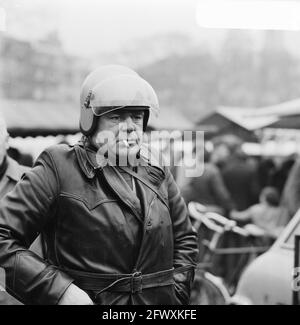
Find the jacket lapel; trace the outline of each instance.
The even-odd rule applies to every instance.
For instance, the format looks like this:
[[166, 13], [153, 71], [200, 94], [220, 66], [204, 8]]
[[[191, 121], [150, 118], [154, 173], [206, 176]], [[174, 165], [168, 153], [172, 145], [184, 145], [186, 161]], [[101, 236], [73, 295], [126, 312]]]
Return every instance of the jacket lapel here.
[[140, 222], [144, 223], [144, 219], [142, 213], [142, 204], [145, 217], [148, 215], [151, 203], [158, 195], [164, 204], [168, 206], [168, 203], [160, 196], [159, 189], [165, 177], [164, 171], [158, 166], [152, 166], [149, 164], [153, 163], [153, 159], [151, 160], [142, 156], [143, 161], [147, 163], [138, 167], [138, 174], [126, 168], [121, 168], [132, 176], [133, 176], [136, 181], [141, 197], [141, 201], [131, 189], [125, 180], [114, 166], [101, 166], [96, 158], [96, 152], [89, 148], [84, 147], [81, 143], [75, 146], [75, 148], [79, 164], [82, 170], [89, 179], [94, 178], [97, 172], [101, 170], [108, 185], [121, 201], [129, 207]]
[[100, 166], [96, 158], [96, 152], [83, 147], [79, 145], [76, 148], [76, 152], [79, 164], [86, 177], [91, 178], [95, 178], [98, 172], [102, 172], [105, 179], [106, 183], [119, 199], [122, 202], [129, 208], [137, 219], [143, 226], [143, 236], [138, 256], [136, 261], [135, 268], [137, 268], [142, 258], [148, 243], [147, 229], [151, 229], [151, 218], [150, 214], [151, 210], [151, 206], [158, 197], [168, 208], [168, 202], [167, 198], [163, 197], [160, 191], [161, 186], [165, 178], [165, 171], [154, 162], [147, 159], [146, 164], [141, 164], [138, 168], [138, 173], [134, 173], [131, 169], [125, 168], [121, 168], [134, 177], [139, 197], [133, 192], [118, 170], [113, 166]]
[[159, 190], [162, 183], [165, 178], [165, 175], [163, 169], [159, 170], [150, 166], [144, 167], [146, 166], [140, 166], [138, 170], [138, 173], [134, 173], [134, 172], [130, 170], [126, 170], [126, 172], [136, 179], [137, 183], [143, 188], [147, 189], [148, 207], [154, 196], [157, 196], [168, 208], [168, 203]]
[[142, 209], [140, 201], [136, 195], [129, 186], [125, 180], [117, 170], [114, 166], [105, 166], [102, 171], [107, 183], [110, 187], [113, 192], [117, 195], [119, 199], [131, 209], [139, 221], [143, 223]]
[[[143, 235], [141, 244], [137, 260], [136, 259], [135, 270], [139, 270], [139, 268], [141, 261], [144, 257], [148, 245], [149, 235], [148, 230], [152, 228], [151, 211], [152, 205], [156, 199], [160, 197], [159, 189], [164, 179], [164, 174], [159, 172], [155, 169], [151, 171], [155, 172], [152, 175], [147, 168], [154, 168], [150, 166], [141, 166], [138, 170], [138, 175], [135, 177], [137, 181], [137, 187], [139, 191], [141, 200], [145, 213], [144, 222]], [[169, 203], [163, 202], [167, 205]]]

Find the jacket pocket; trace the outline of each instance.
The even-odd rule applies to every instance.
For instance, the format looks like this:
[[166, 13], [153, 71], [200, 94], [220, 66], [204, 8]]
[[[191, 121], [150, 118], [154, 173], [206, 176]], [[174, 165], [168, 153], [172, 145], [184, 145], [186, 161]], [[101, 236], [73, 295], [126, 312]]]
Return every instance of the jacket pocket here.
[[104, 203], [114, 202], [118, 202], [117, 201], [116, 199], [103, 198], [100, 198], [96, 200], [87, 200], [87, 199], [82, 197], [75, 194], [67, 193], [61, 193], [61, 195], [59, 196], [66, 198], [73, 199], [73, 200], [82, 202], [90, 211], [93, 210], [100, 205]]

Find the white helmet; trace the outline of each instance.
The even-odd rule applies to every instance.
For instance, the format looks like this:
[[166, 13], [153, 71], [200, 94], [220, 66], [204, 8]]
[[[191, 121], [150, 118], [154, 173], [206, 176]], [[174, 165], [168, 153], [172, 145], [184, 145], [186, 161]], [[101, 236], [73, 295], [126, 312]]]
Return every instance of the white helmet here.
[[159, 108], [158, 100], [155, 92], [149, 83], [143, 79], [134, 71], [126, 67], [117, 65], [107, 65], [99, 68], [89, 74], [82, 85], [80, 97], [81, 112], [80, 123], [80, 128], [83, 134], [87, 136], [93, 134], [96, 126], [98, 117], [115, 110], [130, 107], [130, 109], [145, 109], [144, 126], [145, 130], [149, 117], [149, 110], [153, 109], [157, 112]]

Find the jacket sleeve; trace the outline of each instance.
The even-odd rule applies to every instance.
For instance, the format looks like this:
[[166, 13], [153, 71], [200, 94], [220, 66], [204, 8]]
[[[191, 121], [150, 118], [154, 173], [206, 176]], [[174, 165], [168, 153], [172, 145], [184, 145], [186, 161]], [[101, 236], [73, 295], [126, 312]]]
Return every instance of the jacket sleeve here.
[[23, 175], [22, 179], [16, 186], [13, 191], [3, 198], [0, 202], [0, 266], [5, 270], [7, 291], [25, 304], [56, 304], [73, 280], [68, 276], [60, 271], [54, 266], [47, 263], [37, 255], [28, 249], [31, 244], [42, 230], [44, 226], [49, 220], [50, 216], [49, 212], [54, 204], [59, 193], [59, 185], [58, 176], [50, 153], [45, 151], [40, 156], [32, 170]]
[[[167, 176], [168, 192], [170, 212], [173, 224], [174, 244], [174, 268], [191, 265], [192, 266], [196, 266], [198, 252], [197, 235], [189, 219], [187, 208], [178, 188], [170, 172], [166, 170]], [[189, 302], [191, 285], [194, 277], [194, 272], [189, 271], [174, 275], [176, 295], [182, 304], [188, 304]]]

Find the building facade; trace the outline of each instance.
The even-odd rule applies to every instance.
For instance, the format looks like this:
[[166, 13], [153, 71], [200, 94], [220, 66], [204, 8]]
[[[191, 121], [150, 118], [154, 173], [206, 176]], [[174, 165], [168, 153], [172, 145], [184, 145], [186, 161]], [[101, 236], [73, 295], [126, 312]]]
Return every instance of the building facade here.
[[33, 43], [26, 41], [16, 39], [0, 33], [0, 98], [19, 100], [51, 101], [65, 101], [78, 103], [80, 84], [88, 72], [88, 65], [86, 61], [82, 59], [68, 55], [64, 51], [56, 35], [51, 35], [45, 40]]

